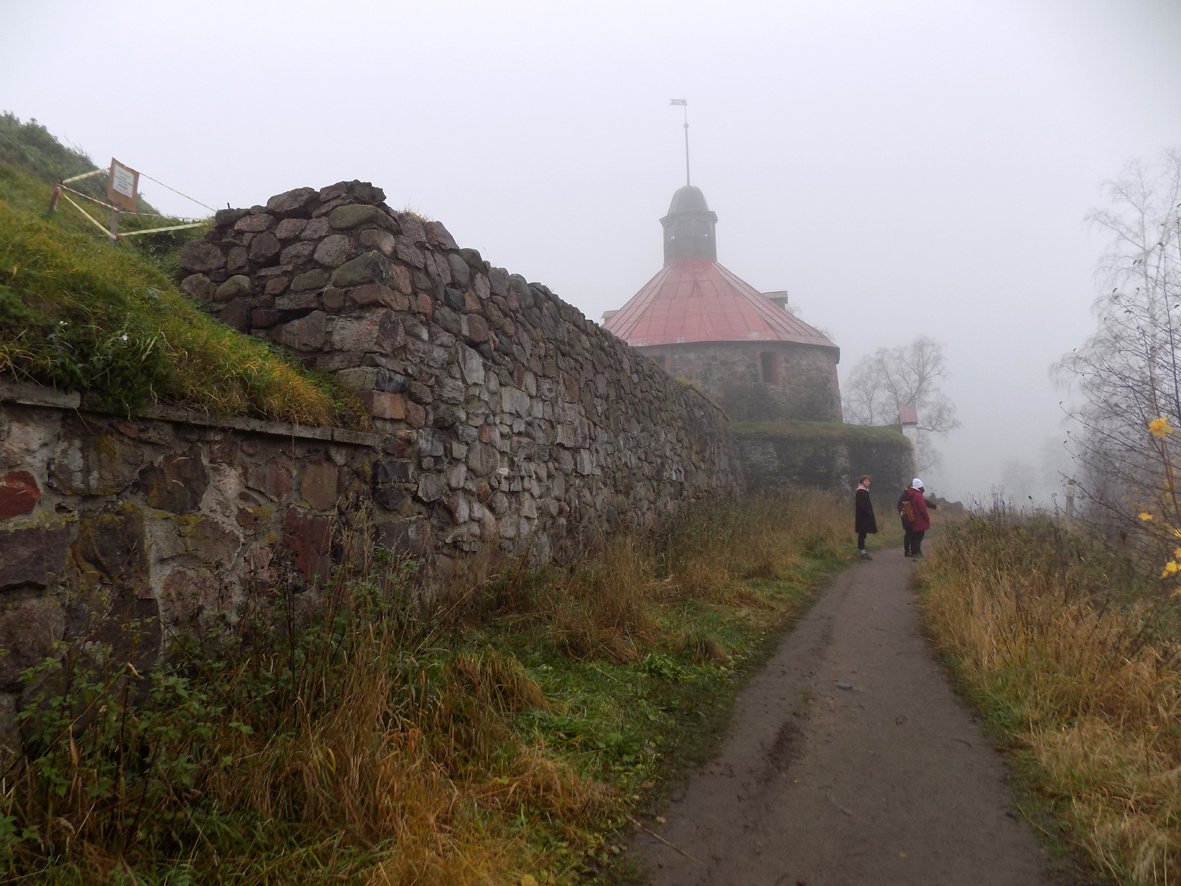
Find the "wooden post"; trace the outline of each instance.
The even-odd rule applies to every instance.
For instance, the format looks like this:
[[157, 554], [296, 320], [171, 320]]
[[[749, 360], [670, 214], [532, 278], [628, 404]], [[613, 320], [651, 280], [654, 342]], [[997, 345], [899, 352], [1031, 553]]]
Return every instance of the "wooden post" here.
[[118, 206], [112, 206], [112, 210], [110, 228], [110, 244], [113, 248], [117, 242], [118, 234], [118, 225], [120, 210]]
[[51, 213], [55, 211], [56, 205], [61, 193], [61, 184], [60, 179], [55, 185], [51, 200], [49, 207], [49, 212]]

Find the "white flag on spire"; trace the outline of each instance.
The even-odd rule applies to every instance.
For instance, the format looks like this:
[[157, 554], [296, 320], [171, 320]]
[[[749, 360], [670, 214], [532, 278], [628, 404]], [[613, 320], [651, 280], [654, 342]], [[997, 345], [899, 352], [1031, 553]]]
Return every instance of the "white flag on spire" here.
[[679, 99], [674, 98], [670, 100], [670, 105], [681, 106], [687, 106], [687, 99]]

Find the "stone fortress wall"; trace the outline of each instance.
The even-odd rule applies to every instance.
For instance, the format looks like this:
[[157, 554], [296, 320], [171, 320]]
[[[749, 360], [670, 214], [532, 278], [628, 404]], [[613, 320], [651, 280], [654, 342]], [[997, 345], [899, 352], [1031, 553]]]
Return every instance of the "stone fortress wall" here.
[[[182, 252], [183, 289], [236, 329], [264, 337], [355, 390], [372, 416], [373, 430], [319, 429], [243, 420], [215, 421], [163, 410], [131, 419], [86, 411], [76, 396], [23, 385], [5, 385], [0, 400], [0, 649], [0, 745], [13, 746], [12, 715], [19, 705], [19, 674], [60, 641], [80, 637], [97, 617], [111, 615], [108, 640], [145, 665], [157, 658], [169, 631], [202, 628], [213, 614], [239, 612], [256, 596], [278, 585], [310, 587], [342, 553], [332, 539], [349, 512], [364, 513], [379, 543], [422, 556], [432, 569], [445, 575], [463, 555], [484, 551], [548, 560], [575, 557], [590, 534], [652, 521], [703, 496], [736, 494], [743, 483], [741, 460], [728, 418], [717, 406], [590, 321], [547, 289], [487, 264], [475, 250], [459, 248], [443, 225], [389, 209], [380, 190], [361, 182], [292, 190], [252, 209], [218, 211], [212, 231]], [[118, 626], [137, 621], [134, 642]]]

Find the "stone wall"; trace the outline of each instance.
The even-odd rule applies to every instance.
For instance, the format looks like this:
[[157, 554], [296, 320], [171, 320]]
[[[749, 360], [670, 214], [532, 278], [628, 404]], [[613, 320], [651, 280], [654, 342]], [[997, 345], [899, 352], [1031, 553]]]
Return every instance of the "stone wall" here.
[[870, 474], [873, 478], [877, 497], [885, 496], [891, 506], [886, 510], [878, 503], [877, 512], [891, 514], [893, 502], [914, 476], [913, 446], [899, 429], [799, 422], [790, 423], [739, 424], [735, 427], [744, 461], [747, 492], [772, 493], [795, 487], [820, 487], [841, 493], [853, 491], [861, 474]]
[[[327, 577], [339, 549], [339, 525], [365, 511], [366, 529], [391, 548], [415, 554], [427, 550], [430, 530], [425, 520], [373, 513], [385, 487], [372, 477], [372, 464], [382, 465], [384, 441], [378, 435], [340, 429], [302, 429], [279, 423], [249, 421], [209, 422], [191, 415], [161, 411], [152, 417], [118, 417], [79, 409], [79, 396], [28, 385], [4, 384], [0, 386], [0, 646], [0, 730], [0, 748], [14, 748], [13, 719], [23, 688], [19, 675], [47, 655], [58, 642], [97, 639], [112, 645], [119, 657], [143, 669], [157, 660], [168, 634], [186, 630], [202, 634], [223, 617], [240, 615], [276, 587], [302, 594]], [[350, 502], [359, 510], [341, 515], [340, 502]]]
[[771, 342], [720, 342], [654, 346], [639, 348], [646, 355], [663, 360], [664, 366], [671, 375], [685, 378], [698, 385], [720, 404], [732, 420], [738, 422], [791, 421], [840, 422], [842, 417], [837, 370], [837, 349], [775, 340]]
[[442, 225], [388, 209], [377, 188], [356, 182], [280, 194], [264, 207], [220, 212], [207, 239], [185, 247], [183, 289], [229, 324], [272, 341], [357, 391], [373, 418], [373, 432], [309, 428], [240, 419], [217, 421], [163, 408], [131, 418], [86, 411], [77, 396], [28, 385], [0, 384], [0, 650], [0, 747], [14, 747], [13, 714], [20, 704], [20, 674], [62, 641], [82, 639], [94, 628], [126, 659], [150, 667], [172, 631], [205, 632], [218, 618], [235, 617], [273, 588], [310, 591], [342, 556], [339, 528], [359, 520], [376, 543], [421, 557], [431, 572], [445, 577], [462, 555], [484, 551], [544, 560], [576, 557], [589, 536], [628, 524], [644, 525], [703, 496], [738, 494], [743, 481], [737, 444], [725, 413], [697, 391], [677, 381], [542, 287], [490, 266], [473, 250], [459, 249]]
[[549, 291], [484, 261], [476, 250], [459, 248], [443, 225], [389, 209], [380, 190], [360, 181], [288, 192], [249, 210], [221, 210], [204, 242], [189, 244], [182, 254], [183, 289], [232, 326], [273, 341], [357, 391], [399, 461], [384, 505], [403, 518], [422, 517], [433, 526], [437, 554], [448, 556], [489, 546], [548, 559], [566, 553], [583, 527], [598, 521], [613, 529], [625, 515], [642, 524], [700, 495], [737, 492], [742, 470], [727, 418], [713, 403], [673, 379]]

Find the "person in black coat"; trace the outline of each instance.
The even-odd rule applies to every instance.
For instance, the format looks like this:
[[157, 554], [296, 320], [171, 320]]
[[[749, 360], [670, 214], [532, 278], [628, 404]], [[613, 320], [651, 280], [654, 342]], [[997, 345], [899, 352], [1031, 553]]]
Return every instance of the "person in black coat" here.
[[861, 558], [867, 560], [872, 559], [865, 548], [866, 535], [877, 533], [876, 519], [874, 513], [869, 491], [872, 478], [868, 475], [862, 475], [855, 493], [855, 530], [858, 536], [858, 547]]

